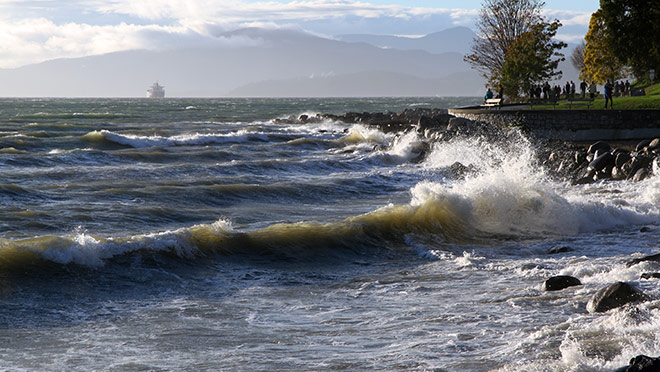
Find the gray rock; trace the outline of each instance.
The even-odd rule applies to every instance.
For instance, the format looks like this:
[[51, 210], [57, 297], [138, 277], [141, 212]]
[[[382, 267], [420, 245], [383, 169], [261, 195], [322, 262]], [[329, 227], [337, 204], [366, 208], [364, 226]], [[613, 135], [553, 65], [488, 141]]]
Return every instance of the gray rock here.
[[590, 146], [587, 151], [589, 154], [594, 154], [597, 150], [602, 149], [606, 151], [609, 151], [611, 147], [610, 146], [609, 144], [603, 141], [598, 141], [590, 145]]
[[477, 128], [477, 123], [471, 120], [457, 117], [454, 117], [449, 120], [449, 122], [447, 126], [447, 130], [460, 133], [467, 133], [475, 131]]
[[639, 152], [643, 151], [645, 147], [649, 146], [649, 144], [653, 141], [649, 139], [645, 139], [647, 140], [643, 140], [638, 143], [635, 149], [635, 151]]
[[627, 283], [623, 282], [618, 282], [600, 290], [591, 298], [586, 307], [589, 313], [601, 312], [605, 312], [618, 307], [622, 306], [626, 304], [646, 301], [650, 298], [638, 289]]
[[574, 250], [570, 247], [566, 246], [555, 246], [557, 247], [553, 247], [548, 250], [548, 254], [555, 254], [569, 252]]
[[564, 289], [573, 286], [577, 286], [582, 284], [579, 279], [571, 276], [566, 276], [563, 275], [559, 276], [555, 276], [548, 279], [544, 282], [543, 289], [546, 291], [555, 291]]
[[650, 174], [648, 169], [646, 168], [639, 168], [635, 173], [632, 179], [633, 182], [639, 182], [647, 178]]
[[660, 273], [656, 272], [652, 272], [654, 273], [642, 273], [640, 277], [640, 279], [660, 279]]
[[660, 357], [655, 358], [644, 355], [638, 355], [630, 360], [629, 364], [624, 371], [627, 372], [660, 372]]
[[632, 266], [640, 263], [643, 262], [651, 261], [656, 262], [660, 262], [660, 253], [656, 254], [650, 255], [640, 258], [631, 260], [627, 263], [627, 267], [631, 267]]

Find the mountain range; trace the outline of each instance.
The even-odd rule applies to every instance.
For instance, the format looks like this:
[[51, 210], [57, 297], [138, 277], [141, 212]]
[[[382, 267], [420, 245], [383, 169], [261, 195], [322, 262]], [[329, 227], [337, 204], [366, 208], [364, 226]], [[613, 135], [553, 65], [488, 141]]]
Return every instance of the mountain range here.
[[326, 38], [295, 30], [247, 28], [221, 34], [223, 39], [239, 41], [228, 46], [204, 47], [155, 51], [149, 50], [132, 50], [79, 58], [53, 60], [12, 69], [0, 69], [0, 96], [25, 97], [143, 97], [148, 86], [157, 81], [164, 85], [167, 97], [197, 97], [248, 96], [252, 97], [347, 96], [480, 96], [484, 89], [484, 80], [462, 60], [475, 35], [471, 30], [462, 26], [417, 38], [392, 36], [348, 35]]

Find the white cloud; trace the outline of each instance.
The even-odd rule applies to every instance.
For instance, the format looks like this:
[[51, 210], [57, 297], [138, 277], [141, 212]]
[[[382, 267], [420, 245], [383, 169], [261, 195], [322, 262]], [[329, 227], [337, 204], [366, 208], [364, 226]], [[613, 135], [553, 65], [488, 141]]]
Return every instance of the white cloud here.
[[[300, 0], [285, 2], [270, 1], [248, 2], [240, 0], [0, 0], [0, 67], [14, 67], [55, 58], [84, 56], [133, 49], [160, 49], [187, 46], [224, 45], [254, 45], [259, 41], [236, 38], [229, 39], [219, 36], [225, 31], [245, 26], [303, 28], [314, 33], [330, 35], [350, 32], [422, 34], [441, 30], [452, 25], [472, 25], [479, 14], [479, 9], [454, 9], [373, 4], [367, 1], [342, 0]], [[586, 13], [548, 10], [544, 13], [549, 17], [560, 19], [564, 25], [582, 26], [586, 28], [590, 15]]]
[[47, 19], [27, 19], [12, 23], [8, 22], [0, 23], [0, 53], [3, 57], [0, 67], [9, 68], [56, 58], [72, 58], [135, 49], [150, 49], [154, 50], [181, 47], [230, 46], [258, 45], [259, 41], [240, 37], [214, 37], [198, 33], [184, 26], [134, 25], [123, 23], [116, 25], [105, 26], [71, 23], [58, 25]]

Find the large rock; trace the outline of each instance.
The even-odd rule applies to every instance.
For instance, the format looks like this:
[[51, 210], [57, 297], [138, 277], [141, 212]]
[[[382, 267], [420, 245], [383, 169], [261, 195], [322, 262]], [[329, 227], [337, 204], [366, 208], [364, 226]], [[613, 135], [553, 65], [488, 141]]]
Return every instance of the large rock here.
[[450, 131], [460, 133], [470, 133], [476, 131], [478, 124], [471, 120], [464, 118], [454, 117], [449, 120], [449, 122], [447, 126], [447, 130]]
[[559, 276], [555, 276], [548, 279], [544, 282], [543, 289], [546, 291], [555, 291], [564, 289], [573, 286], [578, 286], [582, 284], [577, 278], [570, 276], [566, 276], [563, 275]]
[[627, 263], [627, 267], [629, 267], [633, 266], [642, 262], [652, 261], [653, 262], [660, 262], [660, 253], [656, 254], [650, 255], [640, 258], [634, 259], [630, 261]]
[[620, 368], [613, 372], [660, 372], [660, 357], [653, 358], [644, 355], [640, 355], [631, 359], [628, 366]]
[[594, 154], [597, 150], [601, 149], [602, 150], [609, 151], [611, 147], [610, 146], [609, 144], [603, 141], [598, 141], [589, 146], [589, 147], [587, 151], [589, 154]]
[[629, 303], [633, 303], [645, 301], [649, 299], [648, 296], [643, 293], [638, 289], [627, 283], [623, 282], [618, 282], [600, 290], [591, 298], [587, 305], [587, 310], [589, 313], [600, 312], [604, 312], [624, 305]]

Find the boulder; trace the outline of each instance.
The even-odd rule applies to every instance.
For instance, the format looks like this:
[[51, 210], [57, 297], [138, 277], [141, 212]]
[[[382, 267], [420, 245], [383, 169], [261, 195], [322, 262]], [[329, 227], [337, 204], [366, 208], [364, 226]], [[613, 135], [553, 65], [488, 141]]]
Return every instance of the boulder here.
[[588, 170], [589, 172], [594, 174], [602, 172], [610, 174], [611, 170], [614, 166], [615, 158], [610, 152], [606, 152], [599, 156], [589, 163]]
[[548, 250], [548, 254], [555, 254], [569, 252], [574, 250], [570, 247], [566, 246], [555, 246], [557, 247], [553, 247]]
[[639, 152], [643, 151], [645, 147], [649, 146], [652, 141], [653, 140], [647, 139], [639, 142], [636, 146], [635, 151]]
[[606, 151], [609, 151], [611, 147], [610, 146], [609, 144], [603, 141], [598, 141], [590, 145], [590, 146], [587, 151], [589, 154], [594, 154], [597, 150], [602, 149]]
[[467, 133], [475, 131], [477, 127], [477, 123], [471, 120], [463, 118], [458, 117], [454, 117], [449, 120], [449, 122], [447, 126], [447, 130], [460, 133]]
[[559, 276], [555, 276], [548, 279], [544, 282], [543, 289], [546, 291], [555, 291], [564, 289], [573, 286], [577, 286], [583, 284], [577, 278], [570, 276], [566, 276], [563, 275]]
[[638, 355], [630, 360], [629, 365], [625, 367], [618, 369], [616, 372], [620, 371], [625, 372], [660, 372], [660, 357], [650, 357], [643, 355]]
[[605, 312], [610, 310], [630, 303], [642, 302], [650, 299], [643, 292], [629, 284], [624, 282], [618, 282], [598, 291], [590, 300], [587, 305], [586, 308], [589, 313], [601, 312]]
[[630, 267], [640, 263], [643, 262], [651, 261], [656, 262], [660, 262], [660, 253], [652, 255], [650, 255], [640, 258], [634, 259], [630, 261], [627, 263], [627, 267]]
[[622, 167], [625, 163], [629, 162], [632, 158], [629, 152], [620, 152], [616, 154], [615, 163], [616, 167]]
[[650, 150], [654, 150], [655, 149], [660, 148], [660, 138], [655, 138], [649, 143], [648, 147]]
[[660, 279], [660, 273], [656, 272], [652, 272], [654, 273], [642, 273], [640, 277], [640, 279]]
[[632, 178], [632, 181], [635, 182], [639, 182], [647, 178], [650, 174], [648, 169], [646, 168], [641, 168], [637, 170]]
[[417, 125], [418, 129], [424, 130], [426, 129], [439, 127], [440, 123], [433, 118], [428, 116], [421, 116], [418, 121]]
[[464, 179], [468, 174], [475, 173], [478, 171], [474, 166], [475, 165], [470, 164], [469, 166], [466, 166], [459, 162], [455, 162], [455, 163], [451, 165], [449, 169], [452, 174], [458, 179]]

